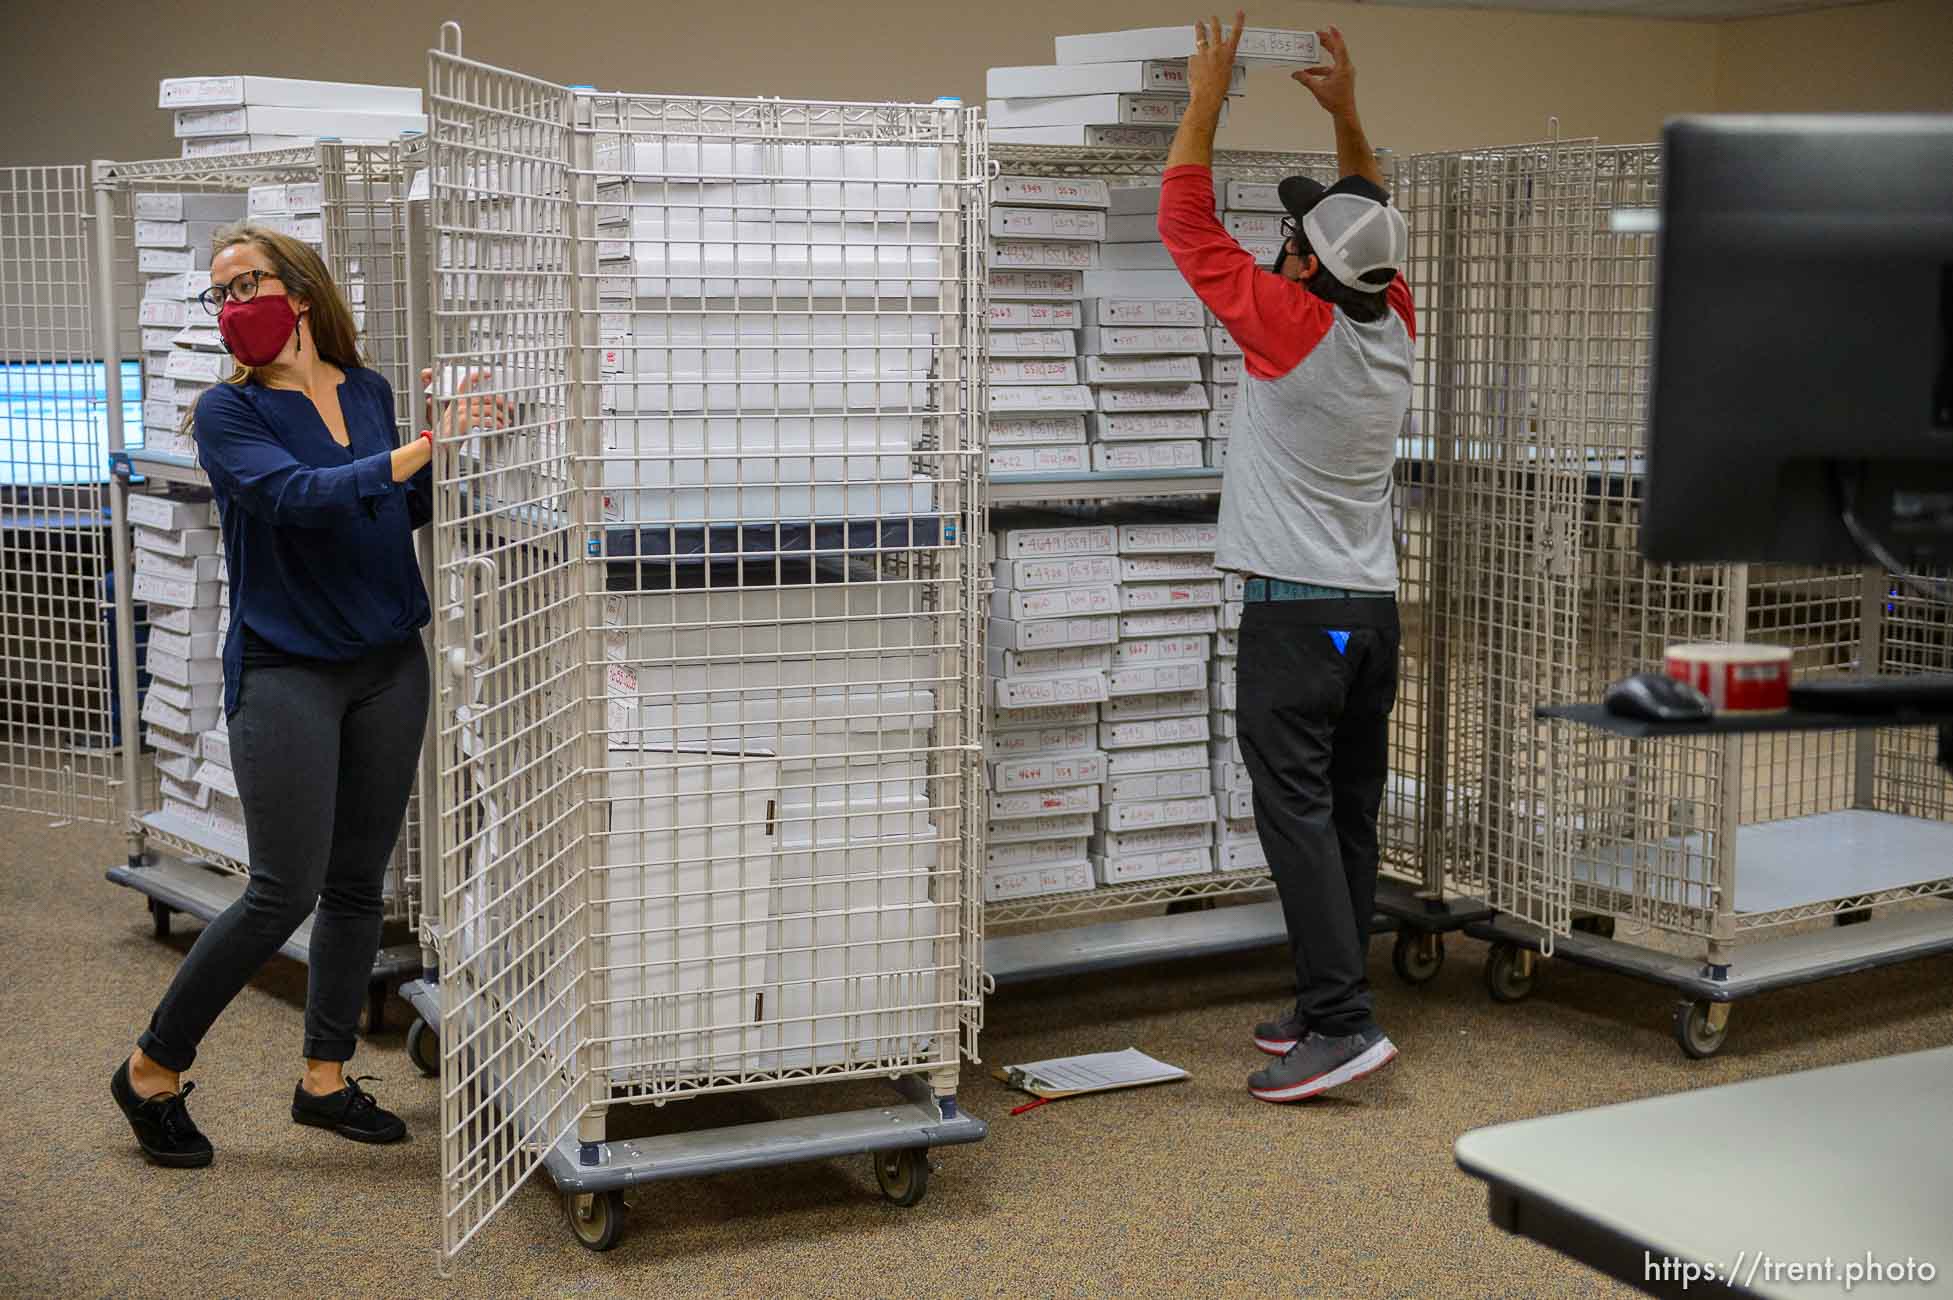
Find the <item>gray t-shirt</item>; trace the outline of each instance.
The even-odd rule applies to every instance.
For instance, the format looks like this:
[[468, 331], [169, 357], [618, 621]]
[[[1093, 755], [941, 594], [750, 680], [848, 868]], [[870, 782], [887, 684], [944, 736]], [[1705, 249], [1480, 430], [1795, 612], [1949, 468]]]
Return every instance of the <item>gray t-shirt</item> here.
[[1397, 311], [1387, 311], [1379, 322], [1359, 323], [1338, 309], [1326, 334], [1291, 370], [1275, 380], [1244, 376], [1233, 421], [1219, 515], [1218, 567], [1272, 578], [1368, 591], [1396, 591], [1398, 574], [1393, 536], [1393, 470], [1411, 396], [1412, 339]]

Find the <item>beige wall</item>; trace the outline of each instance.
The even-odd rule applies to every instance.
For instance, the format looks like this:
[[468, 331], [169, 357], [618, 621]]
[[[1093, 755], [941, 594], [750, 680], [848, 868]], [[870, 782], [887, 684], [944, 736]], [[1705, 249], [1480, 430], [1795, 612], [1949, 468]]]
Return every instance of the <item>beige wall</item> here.
[[1800, 111], [1834, 112], [1926, 111], [1953, 112], [1953, 0], [1895, 0], [1884, 4], [1725, 24], [1719, 28], [1715, 102], [1720, 111], [1763, 112]]
[[[469, 55], [555, 80], [630, 90], [809, 97], [927, 99], [947, 93], [980, 100], [987, 66], [1050, 62], [1054, 33], [1184, 22], [1192, 12], [1183, 0], [838, 0], [721, 0], [716, 4], [645, 0], [461, 0], [343, 5], [300, 0], [261, 11], [196, 0], [6, 0], [8, 41], [0, 51], [0, 111], [10, 126], [0, 146], [0, 163], [170, 156], [176, 148], [154, 94], [159, 75], [248, 69], [268, 74], [423, 85], [426, 50], [444, 16], [463, 21]], [[1953, 0], [1900, 0], [1809, 15], [1712, 25], [1463, 10], [1417, 10], [1317, 0], [1265, 0], [1250, 19], [1272, 27], [1339, 23], [1356, 49], [1372, 138], [1399, 151], [1538, 139], [1555, 113], [1565, 133], [1624, 143], [1654, 138], [1668, 114], [1704, 110], [1953, 109]], [[1269, 71], [1253, 77], [1222, 142], [1243, 147], [1327, 147], [1326, 125], [1300, 88]]]
[[[159, 76], [244, 70], [273, 75], [424, 85], [426, 50], [442, 17], [463, 21], [469, 55], [554, 80], [636, 91], [868, 99], [981, 98], [986, 67], [1051, 62], [1054, 34], [1186, 22], [1193, 11], [1183, 0], [815, 0], [458, 0], [350, 5], [297, 0], [260, 9], [195, 0], [6, 0], [8, 49], [0, 50], [0, 107], [11, 127], [0, 144], [0, 162], [38, 162], [169, 156], [176, 148], [154, 94]], [[1338, 22], [1356, 51], [1371, 134], [1378, 143], [1404, 150], [1538, 139], [1556, 112], [1565, 132], [1624, 142], [1652, 138], [1665, 113], [1713, 108], [1717, 33], [1705, 25], [1460, 11], [1419, 11], [1345, 3], [1263, 0], [1250, 19], [1281, 28]], [[1222, 141], [1241, 147], [1328, 148], [1327, 126], [1303, 90], [1273, 71], [1256, 75]]]

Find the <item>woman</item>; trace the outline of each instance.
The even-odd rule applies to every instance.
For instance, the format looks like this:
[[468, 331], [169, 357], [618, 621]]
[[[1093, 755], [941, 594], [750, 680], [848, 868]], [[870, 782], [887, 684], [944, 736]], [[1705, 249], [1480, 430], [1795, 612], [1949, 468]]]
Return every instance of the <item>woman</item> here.
[[226, 719], [251, 858], [250, 880], [241, 898], [202, 931], [130, 1056], [113, 1075], [112, 1092], [149, 1160], [170, 1167], [208, 1166], [213, 1148], [188, 1117], [181, 1077], [217, 1016], [314, 909], [302, 1074], [292, 1099], [293, 1120], [367, 1143], [405, 1138], [406, 1125], [345, 1074], [381, 933], [383, 880], [417, 770], [428, 703], [428, 669], [419, 633], [430, 615], [411, 535], [431, 518], [431, 432], [397, 447], [393, 396], [387, 380], [360, 364], [352, 316], [316, 252], [277, 232], [246, 224], [219, 234], [205, 303], [238, 367], [228, 382], [203, 393], [193, 415], [199, 454], [219, 507], [230, 584], [230, 629], [223, 650]]

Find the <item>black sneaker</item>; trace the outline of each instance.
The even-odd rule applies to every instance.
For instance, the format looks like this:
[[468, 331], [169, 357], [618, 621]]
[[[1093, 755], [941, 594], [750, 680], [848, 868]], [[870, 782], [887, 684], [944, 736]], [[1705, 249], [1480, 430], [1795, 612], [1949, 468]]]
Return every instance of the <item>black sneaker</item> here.
[[1373, 1027], [1354, 1035], [1332, 1038], [1311, 1032], [1277, 1062], [1249, 1076], [1249, 1091], [1260, 1100], [1281, 1103], [1305, 1099], [1372, 1073], [1396, 1058], [1396, 1049], [1380, 1028]]
[[400, 1141], [407, 1136], [406, 1125], [398, 1116], [381, 1108], [374, 1097], [358, 1085], [372, 1076], [348, 1079], [345, 1088], [325, 1096], [316, 1096], [306, 1091], [302, 1082], [296, 1086], [292, 1108], [292, 1118], [298, 1124], [327, 1129], [354, 1141], [379, 1144]]
[[111, 1076], [112, 1096], [130, 1124], [140, 1148], [150, 1161], [160, 1166], [174, 1168], [197, 1168], [209, 1166], [214, 1157], [212, 1145], [190, 1119], [185, 1103], [196, 1084], [187, 1084], [178, 1092], [142, 1098], [135, 1093], [129, 1077], [129, 1067], [126, 1059]]
[[1299, 1002], [1280, 1018], [1256, 1025], [1253, 1035], [1255, 1045], [1259, 1050], [1274, 1056], [1281, 1056], [1291, 1051], [1307, 1032], [1307, 1023], [1300, 1017]]

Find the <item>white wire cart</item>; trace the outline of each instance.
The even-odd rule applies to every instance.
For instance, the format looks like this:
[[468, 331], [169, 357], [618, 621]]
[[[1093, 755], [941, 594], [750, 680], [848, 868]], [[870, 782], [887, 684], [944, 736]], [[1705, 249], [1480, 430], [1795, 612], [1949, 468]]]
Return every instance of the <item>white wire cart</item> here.
[[[695, 1174], [868, 1152], [886, 1198], [913, 1205], [927, 1189], [929, 1148], [979, 1140], [986, 1126], [955, 1105], [960, 1060], [974, 1057], [981, 1014], [980, 793], [982, 433], [984, 142], [979, 116], [953, 104], [929, 106], [663, 97], [566, 88], [464, 59], [455, 27], [430, 56], [433, 361], [441, 382], [478, 371], [511, 414], [437, 450], [434, 567], [439, 812], [420, 916], [429, 978], [404, 989], [422, 1016], [410, 1046], [441, 1082], [444, 1251], [456, 1254], [539, 1166], [555, 1181], [576, 1239], [595, 1250], [615, 1243], [627, 1187]], [[607, 1137], [612, 1107], [871, 1077], [895, 1081], [901, 1096], [888, 1106], [634, 1140]]]
[[[1438, 160], [1458, 254], [1455, 284], [1468, 352], [1457, 372], [1456, 632], [1470, 682], [1466, 725], [1453, 740], [1454, 832], [1483, 868], [1497, 917], [1471, 929], [1494, 943], [1485, 971], [1493, 998], [1512, 1002], [1532, 992], [1540, 953], [1632, 974], [1682, 991], [1674, 1022], [1678, 1044], [1693, 1058], [1721, 1050], [1732, 1001], [1764, 991], [1953, 949], [1953, 912], [1896, 905], [1953, 895], [1953, 789], [1934, 764], [1927, 730], [1801, 729], [1792, 718], [1721, 724], [1692, 733], [1622, 723], [1579, 705], [1628, 672], [1659, 668], [1666, 646], [1689, 640], [1760, 641], [1791, 647], [1795, 675], [1944, 671], [1953, 664], [1953, 606], [1930, 585], [1866, 571], [1752, 566], [1654, 566], [1640, 560], [1638, 537], [1654, 247], [1649, 221], [1659, 197], [1659, 149], [1560, 140], [1519, 150], [1479, 151]], [[1790, 928], [1826, 919], [1861, 925]]]
[[[0, 693], [8, 740], [0, 759], [0, 790], [8, 806], [69, 821], [120, 822], [129, 834], [129, 859], [109, 876], [146, 894], [159, 936], [179, 911], [210, 919], [242, 890], [246, 855], [237, 819], [213, 811], [232, 796], [214, 697], [222, 577], [204, 481], [180, 427], [184, 411], [227, 364], [214, 330], [192, 299], [208, 283], [209, 233], [252, 212], [321, 247], [362, 318], [362, 346], [402, 394], [412, 394], [404, 206], [414, 144], [338, 145], [228, 158], [7, 169], [0, 173], [0, 308], [6, 317], [5, 370], [10, 466], [0, 575], [9, 641]], [[406, 923], [416, 903], [417, 833], [411, 824], [396, 861], [390, 918]], [[388, 949], [374, 969], [374, 1025], [387, 980], [419, 964], [411, 944]], [[303, 928], [285, 952], [304, 961], [308, 936]]]
[[96, 361], [89, 177], [82, 166], [0, 168], [0, 401], [6, 413], [0, 429], [10, 479], [0, 490], [0, 727], [0, 807], [46, 817], [57, 823], [110, 820], [116, 803], [118, 723], [112, 685], [115, 646], [102, 613], [113, 573], [107, 546], [109, 507], [104, 470], [104, 382]]
[[[403, 437], [416, 417], [418, 310], [408, 201], [425, 143], [408, 137], [382, 146], [327, 142], [277, 153], [93, 164], [92, 261], [96, 340], [109, 377], [105, 416], [111, 480], [117, 735], [142, 741], [121, 745], [121, 788], [129, 842], [128, 863], [109, 868], [108, 879], [146, 895], [159, 938], [179, 911], [208, 922], [239, 897], [250, 869], [220, 715], [221, 672], [216, 651], [228, 615], [206, 581], [220, 556], [165, 557], [136, 543], [140, 527], [158, 537], [215, 526], [215, 513], [183, 419], [199, 393], [229, 372], [231, 362], [195, 295], [208, 285], [211, 232], [248, 216], [318, 247], [354, 311], [364, 357], [391, 382]], [[389, 876], [386, 915], [395, 937], [375, 958], [368, 1031], [380, 1025], [389, 982], [419, 969], [419, 949], [407, 933], [418, 905], [420, 806], [417, 792]], [[142, 440], [133, 446], [125, 428], [130, 393], [118, 394], [123, 358], [138, 360]], [[309, 953], [309, 920], [281, 951], [302, 963]], [[159, 662], [171, 663], [170, 677], [143, 680]]]
[[[1412, 262], [1405, 270], [1419, 296], [1419, 357], [1412, 423], [1399, 450], [1396, 490], [1399, 519], [1400, 607], [1404, 621], [1402, 673], [1390, 740], [1391, 775], [1380, 825], [1383, 856], [1377, 902], [1377, 931], [1398, 930], [1392, 965], [1407, 983], [1423, 983], [1436, 976], [1444, 959], [1443, 934], [1488, 917], [1482, 886], [1447, 840], [1447, 802], [1424, 793], [1446, 788], [1446, 742], [1453, 701], [1446, 658], [1448, 540], [1443, 460], [1452, 445], [1431, 435], [1448, 414], [1442, 367], [1446, 320], [1429, 305], [1443, 267], [1438, 229], [1435, 190], [1412, 185], [1420, 160], [1385, 158], [1396, 200], [1412, 219]], [[1266, 896], [1274, 888], [1265, 868], [1215, 872], [987, 905], [987, 927], [1037, 927], [987, 940], [986, 968], [1001, 983], [1119, 967], [1170, 958], [1209, 955], [1285, 942], [1286, 930], [1277, 902], [1216, 907]], [[1212, 518], [1222, 470], [994, 474], [989, 482], [992, 505], [1051, 505], [1089, 509], [1146, 501]], [[990, 154], [1007, 175], [1093, 178], [1117, 186], [1157, 185], [1165, 168], [1165, 154], [1152, 150], [999, 145]], [[1338, 167], [1335, 154], [1222, 150], [1213, 156], [1215, 181], [1273, 182], [1298, 173], [1333, 182]], [[1040, 923], [1062, 919], [1089, 923], [1058, 929]], [[1133, 915], [1163, 906], [1166, 915]]]

